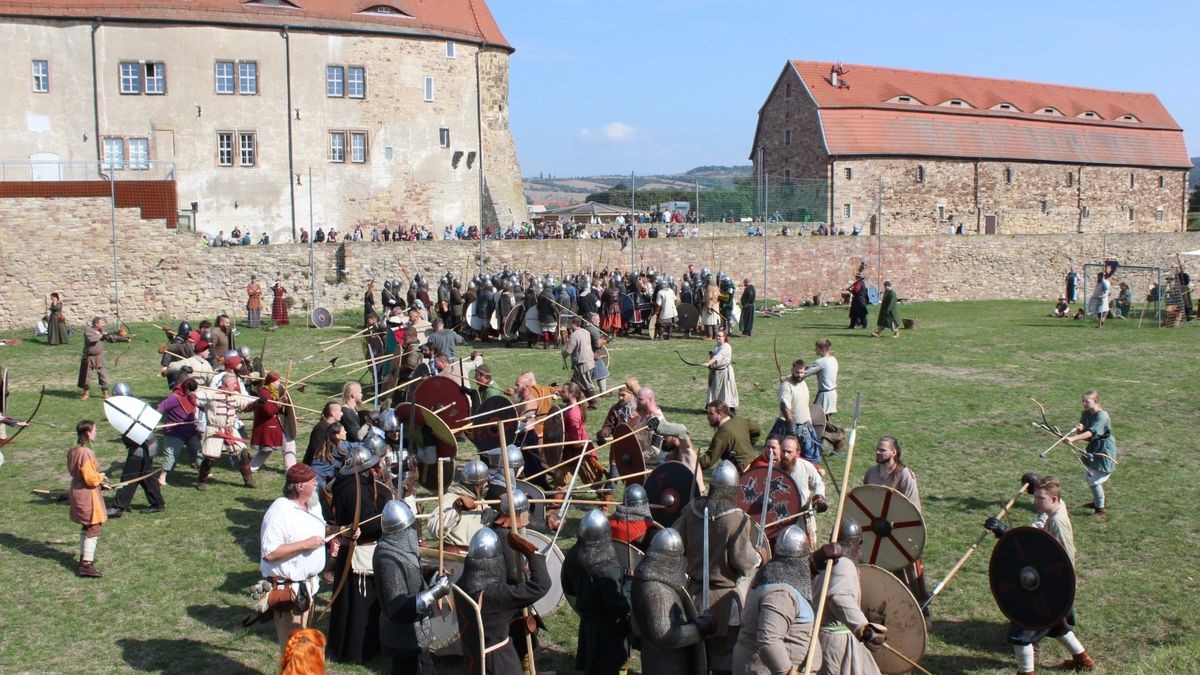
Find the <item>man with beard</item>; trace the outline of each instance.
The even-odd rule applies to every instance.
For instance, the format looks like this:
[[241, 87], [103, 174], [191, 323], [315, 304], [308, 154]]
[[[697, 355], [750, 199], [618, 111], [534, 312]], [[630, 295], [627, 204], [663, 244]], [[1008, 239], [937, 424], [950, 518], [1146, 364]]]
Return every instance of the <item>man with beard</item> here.
[[724, 460], [732, 462], [739, 472], [744, 471], [754, 459], [756, 454], [754, 448], [763, 431], [760, 424], [743, 416], [734, 417], [730, 409], [723, 401], [713, 400], [705, 406], [708, 423], [715, 431], [706, 454], [700, 457], [701, 466], [706, 469]]
[[802, 457], [815, 465], [820, 464], [820, 443], [813, 426], [809, 403], [809, 389], [805, 380], [805, 363], [801, 358], [792, 362], [790, 374], [783, 377], [778, 391], [779, 416], [772, 431], [781, 435], [794, 434], [801, 440]]
[[685, 590], [687, 561], [684, 556], [684, 543], [676, 529], [666, 528], [655, 535], [642, 560], [635, 571], [631, 589], [631, 615], [634, 633], [640, 636], [642, 672], [657, 675], [705, 675], [708, 671], [704, 641], [716, 631], [717, 625], [711, 614], [697, 610], [689, 593]]
[[390, 499], [384, 507], [381, 522], [382, 535], [372, 557], [375, 591], [380, 610], [379, 639], [383, 652], [392, 657], [392, 675], [431, 675], [434, 671], [432, 658], [427, 649], [433, 637], [429, 619], [440, 599], [451, 593], [450, 577], [440, 573], [427, 585], [423, 578], [418, 552], [418, 536], [413, 513], [404, 502]]
[[[920, 512], [922, 509], [915, 474], [902, 460], [902, 450], [897, 439], [890, 436], [883, 436], [878, 441], [876, 447], [876, 465], [869, 468], [864, 476], [863, 483], [869, 485], [880, 485], [894, 489], [903, 494]], [[923, 564], [920, 559], [894, 573], [909, 587], [918, 603], [923, 604], [929, 596], [923, 576]], [[924, 607], [924, 613], [928, 616], [928, 607]]]
[[524, 557], [529, 567], [528, 580], [513, 584], [506, 582], [505, 566], [499, 537], [494, 530], [483, 528], [472, 537], [458, 586], [479, 605], [483, 629], [483, 653], [479, 652], [481, 639], [474, 609], [466, 602], [456, 602], [463, 651], [466, 662], [465, 672], [485, 672], [491, 675], [521, 675], [521, 662], [509, 636], [509, 626], [521, 609], [533, 604], [549, 591], [552, 584], [544, 556], [533, 543], [511, 532], [506, 536], [510, 546]]
[[886, 639], [886, 628], [869, 621], [861, 608], [861, 588], [857, 565], [861, 560], [862, 528], [853, 518], [844, 517], [841, 523], [837, 544], [825, 544], [814, 556], [814, 563], [819, 572], [813, 580], [813, 589], [821, 589], [824, 584], [826, 561], [834, 559], [820, 634], [822, 667], [820, 672], [824, 674], [861, 675], [879, 675], [880, 671], [870, 652], [881, 650]]
[[806, 528], [810, 537], [810, 545], [815, 539], [815, 513], [824, 513], [829, 508], [825, 496], [825, 485], [813, 464], [801, 460], [798, 449], [799, 441], [795, 436], [790, 434], [782, 437], [775, 435], [770, 436], [765, 443], [761, 454], [750, 465], [749, 469], [764, 468], [768, 466], [770, 456], [774, 455], [777, 471], [788, 474], [797, 485], [802, 508], [811, 509], [805, 520]]
[[[571, 317], [569, 325], [571, 330], [568, 339], [560, 351], [564, 358], [570, 357], [572, 368], [571, 382], [575, 383], [581, 391], [584, 397], [590, 397], [594, 391], [592, 376], [595, 364], [591, 335], [583, 326], [583, 319], [576, 315]], [[588, 409], [595, 409], [597, 404], [593, 401], [589, 401], [587, 405]]]
[[625, 491], [622, 504], [617, 506], [615, 514], [609, 518], [611, 539], [627, 543], [644, 550], [651, 539], [652, 528], [658, 527], [651, 515], [647, 492], [640, 484], [629, 484]]
[[587, 675], [614, 675], [622, 669], [629, 656], [628, 633], [629, 599], [622, 583], [622, 570], [616, 560], [610, 537], [611, 533], [608, 519], [600, 509], [592, 509], [580, 520], [577, 544], [566, 553], [561, 576], [563, 590], [567, 596], [575, 598], [573, 606], [580, 617], [576, 647], [575, 669]]
[[469, 460], [458, 469], [455, 481], [446, 491], [439, 505], [440, 518], [436, 517], [428, 519], [426, 526], [427, 537], [431, 540], [439, 540], [444, 529], [446, 546], [466, 548], [477, 531], [485, 527], [482, 521], [485, 507], [476, 504], [483, 496], [488, 486], [488, 469], [485, 463], [479, 460]]
[[214, 360], [214, 366], [218, 366], [222, 365], [226, 353], [231, 350], [236, 350], [235, 339], [230, 318], [228, 315], [223, 314], [218, 316], [216, 321], [217, 325], [212, 331], [211, 350]]
[[[708, 494], [690, 501], [675, 525], [686, 552], [686, 569], [689, 579], [687, 589], [694, 599], [703, 597], [702, 581], [707, 574], [710, 606], [699, 609], [711, 611], [717, 625], [713, 635], [705, 641], [709, 668], [714, 671], [727, 672], [732, 670], [732, 653], [737, 634], [737, 618], [744, 603], [742, 580], [751, 576], [765, 557], [757, 550], [756, 531], [751, 517], [738, 506], [739, 474], [732, 462], [722, 461], [713, 471]], [[707, 529], [708, 553], [706, 557], [703, 548]], [[707, 557], [708, 569], [703, 568]]]
[[[752, 584], [742, 615], [742, 626], [733, 655], [733, 672], [739, 675], [774, 675], [791, 671], [804, 663], [810, 643], [814, 636], [814, 609], [811, 604], [810, 544], [806, 533], [801, 527], [794, 525], [786, 528], [776, 540], [772, 559], [759, 570]], [[815, 655], [812, 671], [820, 672], [820, 651]]]
[[618, 425], [629, 422], [635, 411], [635, 397], [640, 388], [638, 381], [634, 378], [628, 378], [624, 385], [617, 389], [618, 400], [609, 410], [597, 434], [596, 444], [604, 444], [613, 437], [614, 430]]
[[334, 598], [330, 613], [327, 654], [335, 660], [350, 663], [368, 663], [379, 652], [378, 606], [375, 595], [375, 586], [369, 578], [373, 573], [371, 564], [377, 543], [382, 533], [380, 519], [373, 517], [381, 513], [391, 495], [382, 479], [378, 465], [380, 458], [367, 447], [360, 445], [352, 449], [332, 485], [333, 516], [340, 530], [358, 524], [358, 528], [344, 535], [332, 566], [335, 573], [334, 587], [341, 590]]

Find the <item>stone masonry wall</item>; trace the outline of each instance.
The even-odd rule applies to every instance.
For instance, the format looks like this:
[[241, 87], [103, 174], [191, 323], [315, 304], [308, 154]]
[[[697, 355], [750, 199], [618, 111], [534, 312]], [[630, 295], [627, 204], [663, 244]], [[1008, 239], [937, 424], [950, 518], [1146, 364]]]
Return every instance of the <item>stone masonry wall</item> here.
[[[608, 267], [653, 267], [678, 276], [690, 263], [731, 274], [739, 282], [748, 275], [759, 288], [760, 296], [806, 298], [818, 293], [829, 299], [849, 283], [860, 261], [867, 261], [872, 282], [891, 278], [901, 296], [914, 300], [1051, 299], [1061, 294], [1064, 272], [1111, 256], [1126, 264], [1170, 266], [1178, 252], [1200, 248], [1200, 234], [1106, 234], [1088, 232], [1083, 234], [969, 236], [807, 237], [774, 237], [766, 239], [769, 287], [763, 290], [764, 239], [743, 237], [641, 240], [625, 251], [613, 240], [486, 242], [482, 248], [485, 269], [520, 268], [557, 275], [575, 270]], [[279, 277], [294, 298], [293, 320], [304, 323], [310, 305], [309, 247], [295, 244], [205, 249], [196, 235], [168, 230], [163, 221], [140, 219], [137, 209], [118, 209], [117, 225], [122, 318], [129, 320], [212, 317], [221, 312], [244, 317], [245, 286], [255, 273], [268, 285]], [[79, 325], [95, 314], [113, 315], [113, 265], [108, 201], [101, 198], [56, 199], [0, 199], [0, 298], [0, 329], [29, 329], [43, 312], [44, 297], [53, 290], [62, 293], [71, 325]], [[322, 245], [315, 248], [316, 304], [335, 311], [359, 307], [367, 280], [404, 279], [418, 270], [434, 276], [448, 269], [457, 276], [474, 274], [480, 250], [479, 242], [435, 241], [410, 243]], [[345, 278], [339, 281], [336, 266], [341, 253]], [[1135, 297], [1146, 290], [1135, 281]]]

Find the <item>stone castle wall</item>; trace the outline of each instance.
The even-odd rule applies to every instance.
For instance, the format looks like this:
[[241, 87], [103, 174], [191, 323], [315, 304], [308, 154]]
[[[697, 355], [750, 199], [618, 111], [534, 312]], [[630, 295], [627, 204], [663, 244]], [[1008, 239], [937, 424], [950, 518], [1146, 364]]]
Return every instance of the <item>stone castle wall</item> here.
[[[864, 260], [873, 284], [891, 278], [901, 296], [914, 300], [1053, 299], [1062, 293], [1064, 272], [1111, 256], [1126, 264], [1171, 266], [1178, 252], [1200, 248], [1200, 234], [1106, 234], [1088, 232], [1078, 234], [970, 236], [804, 237], [771, 237], [766, 240], [768, 288], [763, 290], [764, 239], [743, 237], [639, 240], [623, 252], [614, 240], [565, 240], [486, 242], [481, 249], [486, 270], [498, 270], [505, 265], [558, 276], [572, 271], [639, 265], [679, 276], [689, 264], [726, 272], [739, 282], [748, 275], [758, 287], [760, 297], [834, 297]], [[308, 246], [290, 244], [206, 249], [196, 235], [166, 229], [164, 221], [142, 219], [137, 208], [116, 210], [121, 314], [125, 320], [213, 317], [222, 311], [241, 318], [250, 274], [257, 274], [266, 287], [279, 277], [294, 298], [293, 319], [303, 322], [309, 311], [311, 282]], [[0, 329], [30, 328], [42, 314], [46, 294], [62, 292], [71, 324], [79, 325], [95, 314], [113, 315], [113, 259], [107, 198], [0, 199], [0, 297]], [[317, 305], [336, 311], [359, 307], [367, 280], [402, 279], [420, 270], [433, 277], [446, 270], [469, 276], [478, 269], [479, 242], [434, 241], [409, 243], [321, 245], [314, 250]], [[1132, 278], [1135, 296], [1144, 292], [1145, 277]]]

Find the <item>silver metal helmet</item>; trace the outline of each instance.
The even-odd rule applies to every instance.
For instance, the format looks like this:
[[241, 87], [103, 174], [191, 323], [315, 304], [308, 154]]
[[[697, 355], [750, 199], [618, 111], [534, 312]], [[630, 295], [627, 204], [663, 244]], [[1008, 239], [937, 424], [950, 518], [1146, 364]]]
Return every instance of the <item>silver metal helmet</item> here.
[[347, 475], [367, 470], [375, 466], [380, 461], [380, 457], [368, 447], [359, 443], [350, 450], [344, 464], [339, 471], [339, 475]]
[[[529, 512], [530, 507], [529, 498], [527, 494], [521, 490], [517, 489], [514, 496], [513, 503], [513, 509], [517, 514]], [[500, 510], [501, 515], [507, 515], [509, 512], [509, 495], [506, 493], [501, 497]]]
[[502, 555], [499, 537], [491, 528], [482, 528], [471, 539], [467, 555], [468, 558], [479, 560], [496, 558]]
[[385, 408], [379, 412], [379, 424], [382, 429], [389, 432], [399, 431], [400, 428], [394, 410], [390, 408]]
[[860, 544], [863, 540], [862, 529], [858, 522], [850, 516], [844, 516], [839, 531], [837, 541], [845, 546]]
[[791, 525], [784, 529], [775, 542], [772, 550], [774, 557], [804, 557], [810, 555], [811, 551], [806, 531], [798, 525]]
[[712, 487], [729, 487], [738, 485], [740, 477], [739, 473], [735, 465], [731, 462], [727, 460], [723, 460], [717, 465], [712, 474], [711, 483]]
[[672, 528], [665, 528], [657, 533], [653, 538], [647, 550], [647, 553], [661, 553], [673, 555], [683, 555], [684, 551], [684, 547], [682, 539], [678, 532]]
[[127, 383], [122, 382], [115, 384], [112, 390], [112, 394], [118, 396], [132, 396], [132, 388]]
[[225, 360], [234, 359], [240, 359], [241, 357], [240, 353], [236, 350], [230, 350], [226, 351], [223, 356]]
[[585, 514], [579, 523], [578, 538], [579, 542], [598, 541], [608, 541], [611, 536], [611, 527], [608, 518], [601, 509], [592, 509]]
[[252, 352], [249, 346], [242, 346], [238, 351], [242, 358], [248, 360], [252, 358]]
[[649, 505], [648, 496], [643, 486], [638, 484], [632, 484], [626, 490], [624, 494], [624, 505], [628, 507], [640, 507]]
[[457, 480], [461, 483], [468, 486], [478, 486], [488, 482], [489, 472], [487, 465], [483, 462], [477, 459], [468, 461], [459, 467], [457, 475]]
[[507, 449], [509, 468], [516, 475], [524, 466], [524, 456], [521, 448], [515, 445], [509, 445]]
[[389, 451], [389, 447], [384, 439], [376, 435], [369, 435], [365, 442], [366, 447], [375, 455], [381, 457]]
[[400, 500], [393, 499], [387, 502], [383, 510], [381, 521], [381, 527], [384, 534], [388, 534], [409, 528], [414, 524], [416, 519], [407, 504]]

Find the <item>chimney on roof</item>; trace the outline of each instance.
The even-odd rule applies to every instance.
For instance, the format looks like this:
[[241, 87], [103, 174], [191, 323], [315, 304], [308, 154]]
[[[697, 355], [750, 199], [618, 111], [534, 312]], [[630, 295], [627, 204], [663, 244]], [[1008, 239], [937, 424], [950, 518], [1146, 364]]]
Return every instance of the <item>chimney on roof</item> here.
[[838, 62], [831, 67], [830, 78], [831, 85], [838, 89], [845, 88], [850, 88], [850, 84], [842, 78], [848, 70], [842, 63]]

